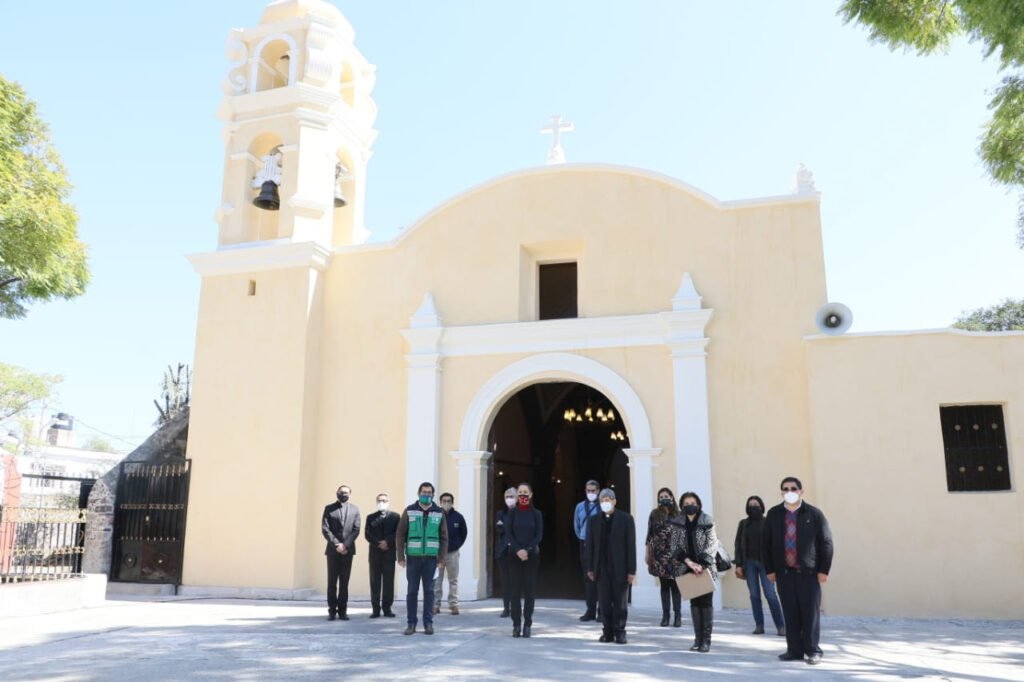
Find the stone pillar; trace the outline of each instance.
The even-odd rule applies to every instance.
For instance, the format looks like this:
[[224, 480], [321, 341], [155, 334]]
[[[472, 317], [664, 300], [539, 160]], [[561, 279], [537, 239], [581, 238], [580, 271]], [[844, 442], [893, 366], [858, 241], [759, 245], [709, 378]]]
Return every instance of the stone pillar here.
[[661, 454], [661, 448], [640, 449], [635, 447], [622, 450], [629, 460], [628, 465], [631, 470], [631, 486], [633, 505], [633, 511], [636, 527], [637, 576], [632, 591], [632, 604], [639, 606], [653, 606], [660, 603], [659, 588], [656, 581], [647, 572], [644, 561], [647, 521], [653, 508], [654, 490], [653, 468], [657, 466], [653, 459]]
[[410, 352], [405, 356], [407, 364], [406, 459], [406, 485], [403, 495], [413, 495], [421, 482], [429, 481], [437, 487], [441, 368], [440, 363], [439, 344], [443, 329], [435, 308], [432, 295], [427, 292], [417, 312], [410, 319], [410, 328], [401, 332], [409, 344]]
[[468, 525], [467, 538], [461, 550], [459, 584], [460, 598], [471, 600], [479, 599], [485, 597], [486, 581], [480, 581], [485, 574], [486, 559], [486, 526], [490, 515], [487, 505], [486, 493], [487, 487], [486, 479], [489, 461], [493, 453], [485, 451], [454, 451], [450, 454], [457, 460], [458, 486], [457, 508], [461, 508]]

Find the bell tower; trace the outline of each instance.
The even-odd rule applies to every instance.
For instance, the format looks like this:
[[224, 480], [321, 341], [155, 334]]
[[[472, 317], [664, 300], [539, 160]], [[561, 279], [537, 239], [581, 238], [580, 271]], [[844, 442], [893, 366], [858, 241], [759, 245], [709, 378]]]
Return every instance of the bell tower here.
[[[217, 116], [224, 122], [225, 162], [216, 251], [189, 255], [201, 282], [187, 454], [193, 463], [189, 495], [189, 519], [203, 519], [189, 526], [183, 556], [183, 590], [232, 586], [289, 596], [321, 583], [305, 559], [324, 542], [307, 531], [318, 525], [324, 483], [317, 475], [323, 379], [321, 333], [333, 248], [365, 242], [364, 207], [366, 169], [375, 137], [374, 68], [353, 45], [354, 30], [337, 9], [324, 0], [276, 0], [268, 4], [257, 27], [231, 31], [228, 42], [229, 69], [223, 83], [225, 95]], [[248, 508], [247, 523], [240, 524], [225, 510]]]
[[362, 243], [369, 237], [364, 225], [366, 168], [377, 132], [372, 128], [377, 112], [371, 93], [375, 83], [375, 69], [354, 46], [354, 30], [335, 6], [321, 0], [277, 0], [267, 5], [258, 27], [231, 30], [226, 51], [232, 63], [222, 85], [225, 95], [217, 116], [224, 121], [223, 135], [226, 147], [222, 202], [216, 213], [220, 247], [271, 242], [314, 242], [325, 248]]

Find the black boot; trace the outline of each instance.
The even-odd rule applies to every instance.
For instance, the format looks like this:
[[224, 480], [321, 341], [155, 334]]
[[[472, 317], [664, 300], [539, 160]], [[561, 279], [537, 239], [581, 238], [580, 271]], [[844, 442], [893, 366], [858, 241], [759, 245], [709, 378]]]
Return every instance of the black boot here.
[[660, 595], [663, 614], [660, 624], [661, 627], [666, 627], [669, 623], [669, 591], [663, 583]]
[[701, 611], [702, 637], [699, 652], [709, 652], [711, 644], [711, 640], [714, 616], [714, 611], [713, 607], [703, 607]]
[[674, 613], [674, 619], [672, 623], [672, 627], [681, 627], [682, 620], [681, 617], [681, 611], [677, 608]]
[[662, 627], [668, 627], [670, 619], [669, 611], [667, 608], [663, 610], [663, 615], [659, 625]]
[[673, 627], [680, 627], [682, 622], [681, 619], [681, 594], [676, 590], [672, 595], [672, 602], [674, 613]]
[[702, 641], [703, 634], [702, 621], [702, 611], [699, 607], [691, 605], [690, 607], [695, 637], [693, 645], [690, 647], [690, 651], [699, 651]]

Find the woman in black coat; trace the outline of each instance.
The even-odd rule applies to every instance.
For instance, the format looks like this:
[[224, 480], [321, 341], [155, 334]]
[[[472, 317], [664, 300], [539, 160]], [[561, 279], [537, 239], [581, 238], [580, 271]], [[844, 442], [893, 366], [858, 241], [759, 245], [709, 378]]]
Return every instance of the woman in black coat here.
[[681, 597], [676, 579], [683, 571], [682, 561], [676, 558], [671, 545], [672, 527], [669, 522], [680, 515], [672, 490], [666, 487], [659, 490], [657, 494], [658, 506], [649, 514], [646, 542], [646, 561], [649, 573], [659, 579], [662, 608], [663, 612], [660, 624], [663, 628], [669, 625], [670, 607], [670, 597], [674, 614], [673, 627], [681, 627]]
[[525, 482], [518, 485], [516, 506], [509, 510], [505, 520], [505, 532], [509, 542], [508, 570], [511, 590], [510, 599], [513, 624], [513, 637], [530, 637], [534, 607], [534, 593], [539, 562], [540, 544], [543, 532], [543, 521], [541, 513], [532, 506], [533, 489], [531, 485]]
[[[683, 561], [685, 568], [684, 572], [691, 572], [699, 574], [705, 571], [709, 572], [713, 580], [718, 578], [715, 558], [718, 551], [718, 541], [713, 520], [711, 516], [702, 512], [702, 504], [698, 495], [694, 492], [686, 492], [681, 496], [680, 503], [683, 514], [672, 520], [673, 530], [672, 542], [675, 555]], [[709, 652], [713, 625], [713, 591], [690, 600], [692, 618], [694, 626], [695, 639], [690, 651]]]
[[785, 635], [785, 627], [780, 602], [773, 582], [768, 580], [761, 554], [761, 542], [763, 533], [765, 506], [763, 500], [756, 495], [748, 498], [746, 504], [747, 517], [740, 521], [737, 529], [734, 552], [735, 572], [737, 578], [746, 580], [750, 597], [755, 624], [755, 629], [752, 634], [764, 634], [764, 617], [761, 596], [762, 588], [768, 602], [773, 621], [778, 635]]

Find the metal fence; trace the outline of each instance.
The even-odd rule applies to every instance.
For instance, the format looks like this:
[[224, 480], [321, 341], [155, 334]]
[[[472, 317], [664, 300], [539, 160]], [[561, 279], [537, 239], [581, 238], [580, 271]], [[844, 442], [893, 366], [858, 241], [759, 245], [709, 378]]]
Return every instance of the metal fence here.
[[20, 582], [54, 580], [79, 577], [81, 573], [86, 515], [86, 509], [66, 509], [14, 507], [5, 507], [0, 514], [0, 584]]

